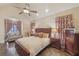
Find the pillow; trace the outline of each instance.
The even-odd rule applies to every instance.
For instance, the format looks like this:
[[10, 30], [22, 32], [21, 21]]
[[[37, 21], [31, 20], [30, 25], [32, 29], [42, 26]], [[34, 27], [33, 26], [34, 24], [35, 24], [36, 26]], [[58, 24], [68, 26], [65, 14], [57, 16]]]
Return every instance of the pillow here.
[[43, 33], [43, 38], [48, 38], [49, 36], [49, 34], [47, 33]]
[[43, 38], [43, 33], [41, 32], [37, 34], [39, 35], [38, 36], [41, 38]]
[[41, 32], [37, 33], [35, 33], [35, 36], [38, 37], [43, 38], [43, 33]]
[[39, 32], [38, 34], [37, 32], [35, 36], [42, 38], [48, 38], [49, 36], [49, 34], [47, 33]]

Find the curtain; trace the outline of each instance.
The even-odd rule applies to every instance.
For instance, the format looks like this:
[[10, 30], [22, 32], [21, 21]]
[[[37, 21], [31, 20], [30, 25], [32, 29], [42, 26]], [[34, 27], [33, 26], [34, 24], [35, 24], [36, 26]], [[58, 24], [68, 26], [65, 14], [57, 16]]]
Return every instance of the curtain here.
[[11, 28], [12, 26], [12, 20], [5, 19], [4, 23], [5, 21], [5, 35], [7, 35], [7, 34]]
[[21, 21], [17, 21], [16, 25], [19, 32], [21, 35]]
[[61, 42], [61, 48], [65, 48], [65, 29], [69, 28], [73, 28], [74, 27], [72, 18], [72, 14], [67, 15], [58, 17], [56, 17], [56, 26], [58, 30], [60, 42]]

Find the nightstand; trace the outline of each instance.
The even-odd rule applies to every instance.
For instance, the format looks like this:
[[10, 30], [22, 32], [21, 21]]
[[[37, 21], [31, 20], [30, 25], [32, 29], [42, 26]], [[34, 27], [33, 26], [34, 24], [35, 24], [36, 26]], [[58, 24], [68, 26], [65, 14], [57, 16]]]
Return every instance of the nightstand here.
[[51, 46], [58, 49], [61, 49], [60, 40], [60, 39], [51, 38]]

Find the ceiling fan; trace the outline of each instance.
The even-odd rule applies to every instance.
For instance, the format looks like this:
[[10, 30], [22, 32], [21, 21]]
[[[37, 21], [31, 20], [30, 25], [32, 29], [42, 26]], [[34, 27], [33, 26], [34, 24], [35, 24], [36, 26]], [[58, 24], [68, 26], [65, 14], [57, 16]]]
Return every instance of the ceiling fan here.
[[[37, 14], [37, 11], [33, 10], [31, 10], [30, 5], [31, 4], [26, 3], [25, 6], [25, 8], [18, 7], [16, 6], [12, 6], [14, 7], [21, 10], [19, 13], [20, 14], [24, 14], [22, 13], [27, 14], [28, 14], [30, 17], [32, 12], [33, 13]], [[27, 9], [27, 7], [28, 7], [28, 8]]]

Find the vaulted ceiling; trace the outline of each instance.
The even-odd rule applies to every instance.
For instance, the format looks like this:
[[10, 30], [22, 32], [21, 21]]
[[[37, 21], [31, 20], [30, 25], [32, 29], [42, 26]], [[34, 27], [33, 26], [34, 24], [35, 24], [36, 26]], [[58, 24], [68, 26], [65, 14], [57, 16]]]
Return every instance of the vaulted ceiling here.
[[[34, 14], [30, 16], [26, 15], [23, 15], [29, 18], [35, 19], [38, 18], [46, 16], [57, 13], [57, 12], [61, 12], [61, 11], [75, 7], [78, 7], [79, 5], [78, 3], [30, 3], [30, 6], [32, 10], [37, 10], [39, 15], [37, 16]], [[13, 6], [21, 7], [24, 8], [25, 7], [25, 3], [2, 3], [4, 4], [0, 3], [0, 7], [6, 7], [4, 6], [8, 7], [9, 6], [15, 8]], [[46, 9], [48, 9], [48, 12], [45, 12]], [[20, 11], [16, 12], [19, 13], [19, 12]], [[17, 8], [16, 10], [18, 10]], [[19, 15], [19, 14], [18, 13], [18, 15]]]

